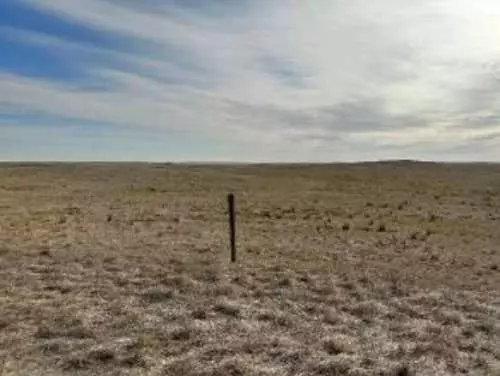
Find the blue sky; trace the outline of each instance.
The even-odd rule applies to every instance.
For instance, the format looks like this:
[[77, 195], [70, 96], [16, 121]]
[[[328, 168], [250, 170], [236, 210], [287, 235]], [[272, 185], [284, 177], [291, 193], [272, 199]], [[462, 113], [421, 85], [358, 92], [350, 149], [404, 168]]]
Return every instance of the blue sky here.
[[157, 161], [179, 160], [222, 161], [347, 161], [398, 158], [500, 161], [500, 4], [493, 0], [481, 0], [471, 3], [464, 0], [421, 1], [397, 0], [362, 1], [320, 0], [311, 3], [295, 0], [144, 0], [2, 0], [0, 8], [0, 160], [134, 160]]

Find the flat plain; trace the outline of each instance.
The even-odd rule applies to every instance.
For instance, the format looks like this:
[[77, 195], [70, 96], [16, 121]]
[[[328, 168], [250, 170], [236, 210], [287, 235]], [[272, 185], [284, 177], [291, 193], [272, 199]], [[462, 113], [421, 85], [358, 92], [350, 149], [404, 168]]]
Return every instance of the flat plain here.
[[[444, 164], [403, 161], [353, 164], [291, 165], [78, 164], [0, 164], [0, 375], [180, 375], [184, 376], [373, 375], [500, 375], [500, 164]], [[229, 263], [226, 193], [236, 194], [238, 261]]]

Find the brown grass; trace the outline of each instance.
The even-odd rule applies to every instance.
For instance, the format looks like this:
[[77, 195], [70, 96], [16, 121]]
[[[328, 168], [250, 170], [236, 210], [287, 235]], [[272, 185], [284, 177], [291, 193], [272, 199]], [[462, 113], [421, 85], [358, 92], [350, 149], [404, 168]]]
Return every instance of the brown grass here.
[[[500, 166], [491, 165], [451, 165], [408, 163], [381, 163], [377, 164], [305, 166], [192, 166], [149, 164], [88, 164], [0, 165], [0, 375], [181, 375], [185, 376], [254, 375], [500, 375]], [[230, 191], [236, 192], [238, 223], [238, 262], [232, 266], [228, 261], [225, 195]]]

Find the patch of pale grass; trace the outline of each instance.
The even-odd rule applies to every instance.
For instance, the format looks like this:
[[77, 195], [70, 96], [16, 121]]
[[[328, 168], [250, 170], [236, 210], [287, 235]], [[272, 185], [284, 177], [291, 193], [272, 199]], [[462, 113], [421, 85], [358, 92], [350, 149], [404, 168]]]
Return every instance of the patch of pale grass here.
[[[287, 166], [245, 166], [231, 167], [159, 165], [55, 165], [0, 168], [0, 277], [0, 375], [178, 375], [189, 376], [250, 375], [449, 376], [461, 374], [488, 376], [499, 374], [500, 273], [493, 265], [500, 265], [498, 223], [491, 214], [500, 207], [500, 170], [494, 166], [446, 166], [430, 164], [379, 164], [375, 165]], [[238, 196], [238, 263], [228, 263], [227, 228], [224, 194], [229, 188]]]

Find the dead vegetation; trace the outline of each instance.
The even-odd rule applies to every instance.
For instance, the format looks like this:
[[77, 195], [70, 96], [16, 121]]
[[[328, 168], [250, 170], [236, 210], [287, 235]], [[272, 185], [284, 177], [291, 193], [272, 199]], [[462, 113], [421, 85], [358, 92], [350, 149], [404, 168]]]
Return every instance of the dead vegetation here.
[[[2, 165], [0, 175], [0, 375], [173, 375], [196, 376], [239, 375], [500, 375], [500, 232], [500, 167], [493, 165], [447, 165], [411, 163], [307, 166], [193, 166], [130, 164], [95, 164]], [[225, 193], [236, 192], [238, 216], [238, 263], [228, 264]]]

